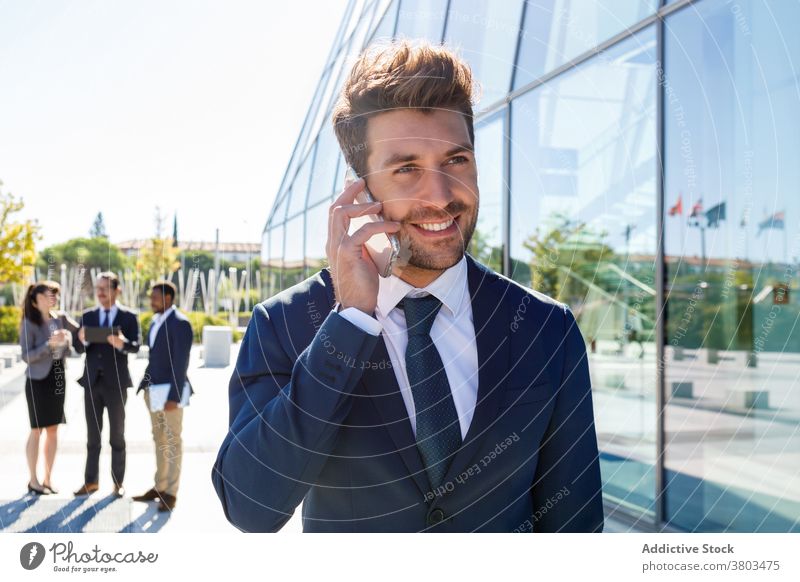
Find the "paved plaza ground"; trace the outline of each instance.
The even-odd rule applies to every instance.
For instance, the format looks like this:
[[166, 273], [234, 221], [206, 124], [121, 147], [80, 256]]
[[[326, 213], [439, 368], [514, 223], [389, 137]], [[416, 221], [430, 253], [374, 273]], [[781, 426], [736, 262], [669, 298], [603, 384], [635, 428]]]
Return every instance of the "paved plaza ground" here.
[[[74, 498], [72, 492], [82, 484], [86, 445], [86, 430], [83, 407], [83, 390], [76, 382], [83, 364], [80, 358], [67, 359], [66, 424], [59, 428], [59, 447], [53, 474], [53, 484], [60, 494], [43, 496], [26, 495], [27, 471], [24, 450], [29, 428], [24, 390], [25, 364], [19, 361], [0, 373], [0, 464], [3, 468], [0, 484], [0, 532], [70, 533], [83, 532], [187, 532], [235, 534], [239, 531], [227, 522], [211, 482], [211, 470], [219, 446], [226, 434], [228, 413], [227, 388], [238, 350], [236, 345], [232, 348], [231, 365], [225, 368], [204, 368], [198, 345], [193, 348], [189, 374], [195, 390], [190, 406], [184, 412], [182, 477], [176, 510], [171, 513], [159, 513], [155, 502], [133, 502], [130, 497], [144, 492], [151, 487], [155, 465], [155, 451], [151, 433], [150, 420], [142, 395], [130, 389], [126, 410], [127, 465], [125, 483], [127, 496], [118, 500], [112, 494], [107, 418], [104, 424], [100, 491], [89, 497]], [[130, 370], [135, 383], [142, 377], [147, 359], [130, 357]], [[300, 533], [302, 529], [299, 508], [280, 533]], [[607, 519], [606, 532], [628, 531], [628, 526]]]

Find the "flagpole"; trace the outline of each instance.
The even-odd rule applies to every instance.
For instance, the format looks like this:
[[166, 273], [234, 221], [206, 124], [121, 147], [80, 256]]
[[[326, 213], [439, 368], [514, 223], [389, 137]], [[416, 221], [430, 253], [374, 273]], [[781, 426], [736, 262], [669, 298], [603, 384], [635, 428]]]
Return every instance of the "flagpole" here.
[[789, 265], [788, 250], [788, 241], [786, 225], [787, 223], [785, 215], [785, 211], [784, 209], [783, 223], [783, 227], [784, 249], [784, 255], [787, 266]]
[[749, 246], [749, 236], [746, 221], [743, 221], [742, 227], [744, 231], [745, 241], [745, 257], [744, 257], [746, 261], [749, 261], [749, 254], [748, 250]]
[[707, 268], [706, 254], [705, 239], [705, 227], [700, 224], [698, 219], [701, 237], [701, 251], [702, 263], [704, 267], [704, 272]]

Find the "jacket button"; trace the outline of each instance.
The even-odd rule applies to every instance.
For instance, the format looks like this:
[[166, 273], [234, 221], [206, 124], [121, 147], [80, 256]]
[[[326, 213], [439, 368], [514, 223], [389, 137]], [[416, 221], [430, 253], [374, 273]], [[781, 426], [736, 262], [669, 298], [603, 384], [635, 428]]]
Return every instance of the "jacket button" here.
[[436, 508], [429, 512], [427, 521], [429, 526], [435, 525], [443, 521], [445, 516], [444, 512], [440, 508]]

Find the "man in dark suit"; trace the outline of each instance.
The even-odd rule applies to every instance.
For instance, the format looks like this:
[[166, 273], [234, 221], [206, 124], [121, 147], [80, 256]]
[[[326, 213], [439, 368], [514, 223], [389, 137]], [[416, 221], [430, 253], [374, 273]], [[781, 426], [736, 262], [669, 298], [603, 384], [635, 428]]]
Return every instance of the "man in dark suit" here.
[[[180, 477], [182, 453], [182, 427], [183, 409], [187, 404], [193, 391], [187, 375], [193, 338], [193, 332], [190, 322], [173, 304], [176, 294], [175, 285], [168, 281], [158, 281], [151, 286], [150, 299], [154, 316], [146, 337], [149, 347], [149, 362], [137, 392], [145, 391], [145, 403], [150, 414], [156, 453], [156, 470], [153, 487], [144, 494], [132, 498], [136, 501], [159, 500], [159, 512], [172, 511], [176, 504]], [[151, 406], [152, 390], [165, 390], [167, 391], [165, 404], [156, 410]]]
[[[99, 461], [104, 409], [108, 412], [112, 458], [111, 468], [114, 485], [114, 494], [120, 497], [124, 495], [123, 483], [126, 463], [125, 436], [125, 405], [127, 398], [127, 389], [132, 386], [128, 365], [128, 354], [138, 352], [140, 335], [138, 318], [135, 313], [116, 302], [120, 287], [120, 282], [116, 274], [108, 271], [98, 274], [95, 284], [95, 290], [98, 306], [83, 313], [78, 334], [80, 340], [75, 346], [78, 352], [85, 353], [84, 371], [78, 382], [84, 389], [84, 402], [87, 427], [87, 458], [83, 485], [75, 492], [76, 496], [92, 494], [99, 489]], [[100, 327], [119, 328], [118, 334], [109, 334], [104, 343], [86, 343], [85, 327]]]
[[[376, 204], [354, 204], [366, 181], [349, 183], [330, 209], [326, 254], [330, 267], [255, 307], [229, 387], [229, 433], [221, 445], [211, 478], [229, 521], [244, 531], [275, 531], [282, 528], [302, 501], [304, 531], [473, 531], [600, 532], [604, 523], [598, 454], [585, 343], [569, 307], [493, 272], [465, 252], [479, 216], [472, 113], [472, 76], [467, 64], [443, 47], [400, 42], [362, 55], [356, 62], [334, 112], [335, 133], [350, 166], [367, 179]], [[364, 243], [382, 232], [397, 235], [402, 252], [389, 277], [382, 278]], [[385, 218], [350, 232], [350, 219], [377, 212]]]

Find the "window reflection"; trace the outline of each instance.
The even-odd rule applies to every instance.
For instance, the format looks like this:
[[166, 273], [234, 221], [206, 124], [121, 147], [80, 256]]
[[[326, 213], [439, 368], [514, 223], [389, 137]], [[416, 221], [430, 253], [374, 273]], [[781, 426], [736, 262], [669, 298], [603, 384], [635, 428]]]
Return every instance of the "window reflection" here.
[[344, 180], [343, 172], [341, 178], [337, 173], [337, 166], [340, 153], [339, 147], [333, 131], [332, 124], [328, 123], [321, 131], [315, 164], [314, 165], [308, 201], [309, 207], [320, 201], [330, 197], [334, 190], [339, 189]]
[[270, 290], [272, 294], [279, 292], [283, 289], [282, 282], [283, 253], [284, 233], [284, 229], [283, 225], [279, 225], [267, 231], [266, 235], [268, 239], [268, 250], [269, 258], [266, 263], [267, 273], [267, 286]]
[[313, 146], [301, 167], [291, 186], [292, 196], [290, 200], [287, 212], [288, 216], [293, 216], [305, 209], [306, 197], [311, 176], [311, 170], [314, 159], [314, 150]]
[[287, 288], [301, 281], [304, 277], [304, 257], [303, 240], [304, 216], [301, 215], [286, 222], [286, 229], [285, 248], [283, 266], [283, 289]]
[[313, 273], [319, 270], [327, 264], [325, 248], [327, 237], [329, 208], [330, 206], [330, 200], [326, 200], [307, 211], [307, 224], [305, 236], [306, 244], [306, 249], [305, 254], [306, 258], [307, 274]]
[[605, 496], [642, 512], [653, 513], [655, 490], [655, 393], [656, 379], [654, 262], [656, 249], [655, 176], [655, 31], [650, 28], [568, 73], [512, 102], [511, 275], [518, 281], [568, 304], [573, 310], [588, 347]]
[[377, 14], [381, 17], [380, 21], [375, 30], [372, 37], [371, 41], [385, 41], [391, 38], [395, 27], [399, 5], [399, 0], [393, 0], [381, 15], [382, 6], [377, 7]]
[[481, 262], [498, 272], [502, 272], [502, 202], [505, 186], [503, 174], [504, 130], [503, 126], [505, 109], [475, 126], [475, 153], [478, 166], [479, 208], [478, 222], [470, 244], [470, 253]]
[[522, 0], [506, 0], [502, 2], [487, 2], [483, 0], [451, 0], [447, 15], [446, 43], [457, 49], [470, 65], [474, 78], [479, 80], [481, 85], [480, 103], [484, 106], [494, 103], [506, 95], [509, 91], [515, 53], [520, 32]]
[[423, 38], [436, 43], [441, 42], [445, 22], [447, 2], [446, 0], [401, 0], [397, 21], [396, 37]]
[[658, 5], [658, 0], [593, 0], [589, 2], [561, 2], [557, 0], [528, 0], [526, 4], [524, 26], [513, 87], [519, 88], [586, 52], [654, 12]]
[[796, 62], [800, 59], [800, 43], [792, 32], [800, 17], [799, 4], [774, 2], [767, 11], [758, 3], [707, 0], [671, 16], [666, 22], [665, 130], [666, 134], [665, 239], [667, 270], [667, 335], [665, 376], [668, 402], [665, 413], [667, 518], [678, 527], [694, 531], [800, 531], [800, 476], [797, 471], [800, 448], [800, 388], [797, 383], [800, 343], [797, 269], [800, 246], [796, 217], [800, 215], [800, 198], [794, 194], [800, 181], [800, 168], [795, 161], [800, 151]]

